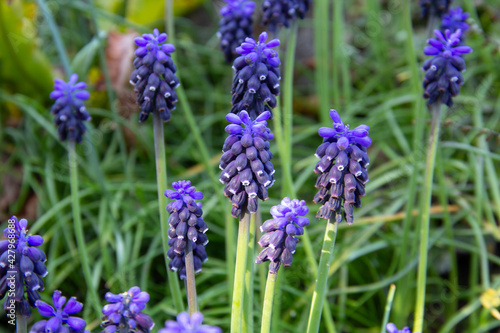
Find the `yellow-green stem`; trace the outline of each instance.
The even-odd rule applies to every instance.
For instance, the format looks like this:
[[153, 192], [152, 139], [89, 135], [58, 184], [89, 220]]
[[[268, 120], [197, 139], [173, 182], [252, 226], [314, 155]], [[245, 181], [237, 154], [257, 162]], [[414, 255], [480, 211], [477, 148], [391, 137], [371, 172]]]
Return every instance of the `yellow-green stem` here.
[[26, 333], [28, 332], [27, 327], [27, 317], [25, 317], [17, 313], [16, 316], [16, 333]]
[[243, 324], [243, 309], [245, 285], [245, 275], [247, 264], [248, 247], [250, 222], [251, 219], [255, 219], [255, 214], [251, 214], [246, 208], [242, 213], [239, 225], [238, 240], [236, 257], [235, 274], [231, 315], [231, 333], [238, 333], [242, 332]]
[[169, 259], [167, 255], [168, 247], [168, 219], [166, 209], [167, 203], [167, 199], [163, 192], [168, 188], [167, 179], [167, 173], [165, 147], [163, 126], [163, 122], [160, 117], [158, 112], [154, 111], [153, 114], [153, 125], [154, 135], [155, 155], [157, 182], [157, 188], [159, 207], [160, 221], [163, 249], [167, 273], [169, 286], [176, 310], [180, 312], [184, 310], [184, 306], [178, 280], [176, 273], [171, 271], [168, 267]]
[[242, 325], [245, 332], [253, 332], [253, 306], [254, 284], [254, 259], [255, 255], [254, 251], [255, 247], [256, 223], [256, 215], [259, 213], [255, 213], [250, 220], [249, 233], [248, 248], [247, 261], [245, 275], [245, 289], [244, 300], [245, 298], [243, 313], [243, 321]]
[[326, 296], [328, 275], [330, 265], [332, 261], [337, 231], [337, 224], [334, 220], [330, 219], [327, 224], [320, 259], [313, 296], [312, 300], [307, 328], [307, 333], [318, 333], [319, 331], [321, 317], [323, 305]]
[[274, 292], [277, 278], [277, 274], [274, 274], [269, 271], [267, 279], [264, 299], [262, 315], [261, 333], [270, 333], [273, 304]]
[[188, 239], [187, 244], [185, 263], [186, 267], [186, 285], [188, 304], [189, 314], [192, 315], [193, 313], [198, 311], [197, 294], [196, 289], [195, 276], [194, 263], [193, 252], [192, 241]]
[[441, 105], [437, 103], [430, 107], [432, 118], [431, 133], [429, 139], [429, 145], [427, 157], [424, 181], [424, 186], [422, 194], [422, 209], [420, 229], [420, 240], [419, 261], [417, 279], [417, 289], [415, 309], [415, 316], [413, 332], [423, 332], [423, 327], [425, 303], [426, 282], [427, 272], [428, 251], [430, 220], [430, 209], [432, 196], [433, 178], [435, 166], [435, 162], [437, 147], [439, 139], [439, 134], [441, 118]]
[[386, 326], [388, 322], [393, 302], [396, 289], [396, 286], [393, 284], [391, 284], [389, 290], [387, 298], [386, 307], [385, 305], [384, 315], [383, 319], [380, 333], [386, 333]]
[[91, 301], [97, 316], [99, 317], [101, 313], [101, 308], [96, 288], [94, 288], [92, 281], [92, 277], [87, 249], [87, 245], [85, 241], [80, 208], [80, 201], [78, 195], [79, 188], [78, 181], [78, 171], [76, 151], [74, 141], [69, 141], [68, 144], [69, 166], [70, 172], [70, 183], [73, 215], [75, 234], [77, 242], [77, 247], [87, 288], [91, 298]]

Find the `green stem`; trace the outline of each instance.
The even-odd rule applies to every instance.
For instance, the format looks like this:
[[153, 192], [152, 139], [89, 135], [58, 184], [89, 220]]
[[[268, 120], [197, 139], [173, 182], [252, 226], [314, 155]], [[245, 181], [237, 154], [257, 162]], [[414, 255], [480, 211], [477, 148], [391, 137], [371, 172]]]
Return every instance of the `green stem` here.
[[256, 223], [256, 214], [251, 215], [249, 230], [248, 250], [245, 277], [245, 287], [243, 316], [243, 320], [242, 327], [244, 332], [253, 332], [253, 306], [254, 284], [254, 259], [255, 255], [254, 251], [255, 247]]
[[326, 296], [328, 275], [329, 268], [332, 261], [337, 231], [337, 223], [331, 220], [327, 224], [320, 259], [319, 267], [313, 295], [307, 328], [307, 333], [315, 333], [319, 332], [320, 323], [323, 305]]
[[40, 9], [42, 12], [49, 26], [49, 28], [53, 37], [55, 45], [57, 50], [63, 67], [65, 72], [68, 79], [71, 74], [71, 69], [70, 64], [63, 41], [59, 33], [58, 27], [55, 23], [51, 13], [44, 0], [36, 0]]
[[439, 134], [441, 118], [441, 105], [436, 103], [430, 107], [432, 115], [431, 133], [429, 139], [429, 145], [427, 157], [422, 198], [422, 211], [420, 228], [420, 240], [419, 261], [417, 279], [417, 291], [415, 309], [415, 318], [413, 332], [423, 332], [423, 327], [425, 300], [428, 253], [430, 218], [430, 211], [432, 195], [433, 179], [437, 147], [439, 139]]
[[276, 283], [277, 275], [270, 272], [269, 271], [267, 279], [264, 299], [262, 315], [261, 333], [270, 333], [273, 304], [274, 292]]
[[167, 255], [168, 247], [168, 218], [166, 210], [167, 203], [167, 199], [163, 192], [168, 188], [167, 177], [167, 172], [165, 148], [163, 124], [158, 112], [153, 112], [153, 126], [154, 134], [155, 158], [157, 181], [157, 189], [159, 205], [160, 222], [164, 256], [168, 279], [171, 293], [177, 312], [181, 312], [184, 310], [184, 306], [178, 280], [176, 273], [171, 271], [168, 267], [169, 259]]
[[395, 293], [397, 287], [393, 284], [391, 284], [389, 290], [387, 298], [386, 307], [385, 305], [384, 315], [383, 319], [380, 333], [386, 333], [386, 326], [389, 320], [389, 318]]
[[[194, 137], [201, 155], [201, 159], [208, 173], [212, 183], [213, 188], [224, 211], [228, 211], [229, 205], [221, 190], [219, 180], [214, 169], [211, 164], [210, 159], [210, 155], [206, 143], [202, 137], [200, 128], [198, 127], [181, 81], [181, 77], [178, 70], [178, 75], [180, 84], [176, 91], [190, 130]], [[235, 255], [234, 250], [235, 237], [234, 239], [234, 223], [233, 219], [230, 215], [226, 215], [225, 224], [226, 260], [227, 270], [227, 274], [230, 284], [234, 274], [235, 269], [234, 264]], [[170, 43], [175, 44], [175, 31], [173, 9], [173, 0], [165, 0], [166, 20], [167, 31]], [[174, 62], [178, 61], [175, 51], [172, 55]], [[231, 288], [227, 289], [230, 296], [232, 292]]]
[[192, 315], [193, 313], [198, 311], [198, 307], [196, 287], [195, 279], [194, 262], [193, 254], [192, 241], [188, 239], [187, 244], [185, 263], [186, 267], [186, 284], [189, 314]]
[[341, 108], [341, 103], [339, 94], [340, 88], [340, 77], [338, 71], [339, 63], [341, 67], [342, 95], [344, 99], [344, 105], [349, 105], [351, 98], [351, 83], [349, 73], [349, 60], [346, 46], [344, 38], [344, 19], [343, 10], [344, 0], [338, 0], [333, 3], [333, 60], [333, 85], [334, 83], [333, 92], [334, 99], [333, 104], [337, 108]]
[[27, 317], [25, 317], [17, 313], [16, 318], [16, 333], [26, 333], [28, 332], [27, 327]]
[[[410, 178], [408, 188], [408, 197], [405, 209], [405, 216], [403, 222], [403, 232], [401, 249], [400, 253], [399, 270], [401, 270], [407, 265], [408, 259], [408, 248], [414, 248], [413, 242], [411, 247], [408, 244], [410, 240], [410, 234], [413, 216], [412, 211], [415, 207], [415, 202], [417, 190], [417, 181], [419, 173], [419, 164], [422, 159], [422, 145], [424, 133], [424, 116], [423, 99], [421, 96], [421, 82], [419, 72], [420, 70], [418, 65], [414, 47], [413, 33], [411, 15], [411, 1], [402, 1], [402, 6], [404, 26], [407, 35], [405, 51], [406, 51], [407, 62], [410, 67], [412, 92], [415, 99], [413, 111], [413, 118], [415, 122], [415, 128], [413, 132], [413, 141], [412, 146], [413, 150], [412, 159], [412, 165], [413, 169]], [[407, 315], [406, 311], [408, 308], [408, 298], [407, 294], [410, 289], [410, 284], [411, 274], [407, 274], [409, 275], [397, 282], [397, 287], [399, 291], [395, 298], [395, 305], [396, 319], [400, 321], [404, 320]]]
[[101, 313], [101, 308], [96, 288], [94, 288], [92, 281], [92, 277], [87, 250], [87, 246], [85, 241], [80, 208], [80, 200], [78, 194], [79, 187], [78, 182], [78, 173], [77, 158], [74, 141], [69, 141], [68, 144], [69, 166], [70, 172], [70, 182], [72, 205], [74, 224], [78, 252], [82, 266], [84, 277], [91, 300], [97, 315], [99, 317]]
[[297, 22], [294, 21], [290, 30], [289, 38], [287, 48], [284, 77], [283, 106], [284, 140], [282, 158], [283, 182], [282, 193], [284, 197], [287, 194], [291, 194], [293, 190], [292, 167], [292, 139], [293, 117], [293, 72], [295, 60], [295, 53], [297, 38]]
[[237, 247], [235, 271], [231, 317], [231, 333], [238, 333], [242, 332], [243, 310], [245, 283], [245, 275], [247, 264], [248, 247], [249, 237], [249, 230], [251, 222], [250, 220], [255, 218], [255, 214], [251, 214], [246, 208], [242, 213], [239, 225], [238, 240]]

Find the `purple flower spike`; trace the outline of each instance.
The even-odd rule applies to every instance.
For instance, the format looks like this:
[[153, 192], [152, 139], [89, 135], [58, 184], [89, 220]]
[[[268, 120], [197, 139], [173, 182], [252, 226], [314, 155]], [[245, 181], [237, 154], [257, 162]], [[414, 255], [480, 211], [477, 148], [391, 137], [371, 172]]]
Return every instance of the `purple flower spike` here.
[[208, 239], [206, 235], [208, 228], [202, 216], [203, 212], [201, 203], [195, 201], [203, 198], [202, 192], [196, 190], [195, 186], [191, 186], [191, 182], [182, 180], [177, 182], [172, 183], [173, 190], [166, 189], [165, 194], [169, 199], [176, 200], [169, 203], [166, 208], [170, 215], [169, 220], [169, 228], [168, 232], [169, 240], [168, 244], [170, 247], [166, 254], [171, 260], [169, 263], [169, 269], [178, 272], [180, 279], [186, 279], [185, 252], [188, 240], [192, 244], [195, 274], [201, 272], [203, 263], [207, 260], [207, 256], [205, 247], [208, 243]]
[[330, 110], [330, 116], [333, 121], [333, 128], [321, 127], [318, 134], [323, 138], [323, 142], [318, 148], [315, 155], [320, 159], [314, 170], [318, 177], [315, 187], [319, 190], [314, 198], [314, 202], [322, 204], [316, 216], [320, 218], [330, 220], [335, 212], [335, 221], [339, 223], [343, 220], [343, 214], [350, 225], [353, 221], [353, 207], [361, 207], [360, 198], [365, 195], [365, 185], [368, 181], [368, 175], [366, 167], [370, 164], [366, 151], [372, 142], [368, 135], [369, 127], [365, 125], [361, 125], [352, 130], [342, 122], [337, 110]]
[[389, 323], [386, 325], [387, 333], [411, 333], [411, 330], [408, 328], [410, 327], [405, 327], [401, 330], [398, 330], [398, 329], [395, 324], [391, 323]]
[[291, 22], [298, 17], [304, 19], [305, 16], [311, 5], [311, 0], [264, 0], [262, 4], [262, 9], [263, 15], [262, 24], [268, 27], [271, 32], [277, 32], [281, 26], [289, 27]]
[[266, 43], [268, 33], [264, 32], [259, 37], [258, 42], [251, 38], [246, 38], [240, 47], [236, 48], [236, 52], [241, 55], [233, 63], [234, 74], [232, 90], [232, 107], [231, 112], [237, 114], [241, 111], [246, 110], [253, 120], [262, 113], [266, 111], [270, 112], [277, 104], [276, 96], [280, 93], [279, 85], [280, 75], [279, 67], [280, 61], [278, 53], [271, 48], [279, 46], [280, 42], [277, 38]]
[[421, 15], [425, 18], [429, 16], [430, 15], [441, 17], [444, 13], [448, 12], [449, 7], [452, 1], [453, 0], [420, 0], [420, 4], [422, 11]]
[[189, 314], [185, 312], [181, 312], [177, 317], [177, 321], [170, 320], [165, 322], [165, 328], [160, 329], [158, 333], [222, 333], [222, 331], [219, 327], [204, 325], [202, 326], [203, 316], [200, 312], [196, 312], [189, 316]]
[[309, 212], [304, 200], [292, 199], [285, 197], [280, 204], [271, 208], [271, 214], [274, 218], [264, 222], [260, 229], [263, 234], [258, 243], [263, 249], [257, 257], [256, 263], [261, 263], [267, 261], [271, 261], [269, 268], [270, 273], [277, 274], [281, 264], [285, 266], [291, 266], [296, 247], [298, 240], [296, 236], [304, 234], [303, 228], [309, 225], [309, 219], [304, 216]]
[[66, 303], [66, 297], [62, 297], [61, 292], [57, 290], [53, 292], [53, 303], [54, 307], [40, 300], [36, 300], [36, 306], [41, 316], [50, 318], [50, 319], [37, 322], [31, 328], [30, 333], [64, 332], [73, 333], [89, 333], [89, 331], [85, 329], [86, 325], [86, 321], [73, 315], [81, 311], [83, 307], [83, 304], [77, 301], [75, 297], [71, 297]]
[[175, 51], [175, 47], [171, 44], [165, 43], [167, 36], [165, 33], [159, 33], [158, 29], [154, 29], [153, 34], [143, 34], [142, 37], [136, 37], [135, 42], [138, 47], [135, 52], [136, 57], [133, 63], [135, 70], [132, 72], [130, 82], [134, 86], [134, 90], [137, 95], [137, 102], [141, 108], [141, 112], [139, 116], [139, 122], [146, 121], [152, 112], [159, 112], [160, 117], [164, 122], [168, 122], [171, 117], [171, 111], [175, 109], [175, 104], [177, 101], [177, 95], [174, 89], [179, 85], [179, 81], [175, 74], [176, 72], [176, 67], [173, 62], [170, 54]]
[[78, 75], [73, 73], [67, 83], [60, 79], [55, 79], [54, 90], [50, 94], [50, 98], [55, 100], [50, 112], [55, 115], [54, 122], [58, 127], [58, 133], [61, 141], [70, 140], [79, 143], [82, 141], [82, 137], [86, 130], [84, 122], [90, 120], [91, 118], [83, 102], [88, 99], [90, 95], [85, 89], [87, 85], [83, 82], [78, 82]]
[[457, 96], [460, 91], [460, 86], [464, 83], [462, 73], [465, 69], [465, 62], [462, 56], [464, 54], [472, 52], [471, 48], [461, 44], [461, 39], [462, 31], [459, 29], [452, 33], [447, 29], [444, 34], [438, 30], [434, 31], [436, 37], [428, 40], [429, 46], [424, 48], [424, 53], [433, 57], [424, 61], [423, 68], [426, 72], [423, 84], [425, 90], [423, 96], [428, 100], [428, 104], [440, 103], [448, 105], [450, 108], [453, 104], [452, 97]]
[[149, 293], [142, 291], [136, 286], [131, 288], [126, 292], [119, 294], [106, 293], [105, 298], [110, 304], [105, 305], [102, 310], [104, 314], [101, 325], [104, 329], [105, 333], [123, 332], [134, 333], [146, 333], [150, 332], [154, 326], [154, 323], [150, 316], [141, 312], [145, 309], [146, 304], [149, 300]]
[[448, 13], [443, 15], [441, 23], [441, 30], [446, 31], [444, 30], [449, 30], [453, 32], [460, 29], [463, 32], [467, 31], [470, 27], [468, 23], [466, 22], [469, 17], [469, 13], [463, 11], [462, 7], [458, 7], [454, 8], [450, 8]]
[[222, 17], [219, 23], [219, 27], [218, 36], [220, 40], [220, 46], [226, 59], [227, 63], [232, 62], [238, 55], [236, 52], [236, 48], [242, 44], [247, 37], [252, 37], [253, 31], [252, 24], [253, 22], [252, 17], [255, 7], [255, 2], [248, 0], [225, 0], [227, 4], [220, 11]]
[[271, 116], [270, 112], [262, 112], [255, 120], [251, 120], [249, 115], [246, 111], [242, 111], [237, 115], [230, 113], [225, 117], [231, 124], [227, 126], [225, 130], [229, 135], [226, 139], [222, 149], [223, 153], [219, 166], [222, 171], [220, 178], [221, 183], [225, 184], [224, 193], [232, 202], [232, 208], [231, 213], [233, 217], [239, 217], [245, 208], [253, 214], [257, 211], [259, 198], [264, 201], [268, 199], [268, 188], [274, 184], [274, 167], [271, 162], [272, 156], [269, 141], [274, 137], [267, 126], [267, 120]]
[[[3, 305], [6, 313], [11, 314], [13, 310], [19, 315], [27, 317], [31, 315], [31, 307], [35, 307], [36, 301], [40, 299], [39, 292], [44, 290], [44, 283], [42, 278], [47, 275], [47, 270], [45, 266], [46, 258], [45, 253], [37, 247], [43, 244], [43, 237], [36, 235], [29, 235], [28, 230], [27, 219], [18, 220], [14, 215], [9, 220], [9, 226], [3, 230], [3, 235], [7, 239], [0, 241], [0, 299], [6, 298]], [[26, 300], [25, 293], [28, 295]]]

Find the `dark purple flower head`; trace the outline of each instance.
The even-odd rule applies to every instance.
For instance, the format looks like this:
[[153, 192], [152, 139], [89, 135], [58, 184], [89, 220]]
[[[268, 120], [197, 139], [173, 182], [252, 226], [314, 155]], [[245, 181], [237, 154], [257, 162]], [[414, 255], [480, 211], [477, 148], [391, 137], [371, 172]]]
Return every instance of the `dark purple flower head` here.
[[304, 234], [303, 228], [309, 225], [309, 219], [305, 217], [309, 210], [304, 201], [299, 201], [297, 198], [292, 200], [285, 196], [280, 205], [271, 207], [271, 214], [274, 219], [267, 220], [260, 228], [263, 234], [258, 243], [263, 249], [257, 257], [256, 263], [261, 263], [267, 261], [271, 261], [269, 268], [271, 273], [276, 274], [280, 267], [281, 263], [285, 266], [291, 266], [296, 247], [298, 240], [296, 236]]
[[370, 163], [366, 151], [372, 141], [368, 136], [369, 126], [361, 125], [350, 131], [348, 126], [343, 124], [336, 110], [331, 110], [330, 115], [333, 121], [333, 128], [321, 127], [318, 134], [323, 137], [323, 142], [318, 148], [315, 155], [321, 160], [316, 164], [314, 171], [318, 176], [315, 187], [320, 189], [314, 198], [314, 202], [322, 204], [316, 216], [329, 220], [335, 212], [335, 222], [341, 222], [344, 216], [350, 225], [353, 221], [353, 207], [361, 207], [360, 198], [365, 195], [365, 185], [368, 181], [368, 174], [366, 168]]
[[264, 0], [262, 4], [262, 11], [263, 13], [262, 24], [268, 27], [271, 32], [277, 32], [281, 26], [289, 27], [291, 22], [298, 17], [302, 19], [304, 18], [311, 4], [311, 0]]
[[169, 320], [165, 322], [165, 328], [160, 329], [158, 333], [222, 333], [222, 331], [219, 327], [204, 325], [202, 326], [203, 316], [200, 312], [196, 312], [189, 316], [189, 314], [185, 312], [181, 312], [177, 317], [177, 321]]
[[176, 200], [169, 203], [166, 208], [170, 215], [169, 222], [170, 229], [168, 230], [169, 240], [168, 244], [170, 247], [166, 255], [172, 260], [169, 263], [170, 270], [177, 271], [181, 279], [185, 279], [186, 275], [185, 258], [188, 240], [192, 244], [195, 274], [201, 272], [203, 263], [207, 260], [207, 255], [205, 249], [208, 239], [205, 234], [208, 229], [207, 225], [203, 219], [202, 203], [195, 201], [204, 198], [202, 193], [192, 186], [190, 181], [179, 181], [172, 183], [172, 187], [176, 190], [166, 190], [164, 195], [171, 199]]
[[105, 305], [102, 310], [104, 315], [102, 319], [101, 327], [105, 328], [103, 332], [107, 333], [122, 332], [132, 333], [134, 332], [147, 333], [151, 331], [154, 326], [154, 322], [148, 315], [141, 312], [145, 309], [146, 304], [149, 300], [149, 293], [142, 291], [136, 286], [131, 288], [126, 292], [119, 294], [114, 294], [110, 292], [106, 293], [105, 298], [110, 304]]
[[268, 200], [268, 188], [274, 184], [274, 168], [271, 162], [272, 155], [269, 142], [274, 136], [267, 127], [267, 120], [271, 116], [269, 112], [262, 112], [253, 122], [246, 111], [242, 111], [237, 115], [230, 113], [225, 118], [233, 124], [227, 125], [225, 130], [229, 134], [223, 146], [223, 153], [219, 167], [222, 171], [220, 178], [221, 183], [225, 184], [224, 193], [231, 201], [233, 206], [231, 212], [233, 217], [239, 217], [242, 211], [246, 209], [252, 213], [256, 213], [258, 206], [258, 199]]
[[460, 87], [464, 82], [461, 72], [465, 70], [465, 62], [462, 56], [464, 54], [472, 52], [471, 48], [464, 45], [460, 45], [461, 41], [460, 39], [462, 31], [459, 29], [452, 33], [447, 29], [444, 34], [438, 30], [434, 31], [436, 37], [428, 40], [429, 46], [424, 47], [424, 53], [433, 57], [425, 61], [423, 67], [426, 73], [423, 85], [425, 90], [424, 97], [428, 99], [428, 104], [441, 103], [449, 106], [453, 105], [452, 97], [458, 95], [460, 91]]
[[444, 13], [448, 12], [449, 7], [452, 1], [453, 0], [420, 0], [420, 4], [422, 11], [421, 15], [423, 16], [421, 17], [427, 17], [430, 15], [441, 17]]
[[444, 30], [449, 30], [453, 32], [459, 29], [463, 32], [467, 31], [470, 27], [468, 23], [466, 22], [469, 16], [469, 15], [466, 11], [465, 13], [461, 7], [454, 8], [450, 8], [448, 13], [443, 15], [441, 22], [441, 30], [446, 31]]
[[36, 306], [41, 316], [51, 318], [49, 319], [40, 321], [33, 325], [29, 333], [89, 333], [89, 331], [85, 330], [86, 325], [86, 321], [78, 317], [71, 316], [81, 311], [83, 307], [83, 304], [77, 301], [75, 297], [71, 297], [66, 303], [66, 297], [62, 296], [60, 291], [56, 290], [53, 294], [53, 303], [54, 307], [40, 300], [36, 301]]
[[386, 325], [387, 333], [411, 333], [411, 331], [408, 327], [404, 327], [402, 330], [398, 330], [398, 329], [395, 324], [391, 323], [389, 323]]
[[247, 37], [252, 37], [253, 32], [252, 23], [253, 23], [252, 16], [255, 6], [255, 2], [248, 0], [225, 0], [227, 4], [220, 11], [222, 17], [219, 23], [219, 27], [218, 36], [220, 40], [220, 46], [228, 63], [232, 62], [237, 56], [236, 48], [242, 44]]
[[177, 95], [174, 90], [179, 85], [179, 81], [175, 74], [176, 72], [176, 67], [173, 62], [170, 54], [175, 51], [175, 47], [171, 44], [165, 42], [168, 36], [164, 33], [159, 33], [158, 29], [154, 29], [153, 34], [143, 34], [142, 37], [136, 37], [135, 42], [138, 47], [135, 51], [136, 58], [133, 63], [135, 70], [132, 72], [130, 82], [134, 86], [134, 90], [137, 95], [137, 102], [140, 106], [142, 111], [139, 116], [139, 121], [142, 122], [146, 120], [152, 112], [159, 112], [160, 118], [165, 122], [169, 121], [171, 116], [171, 111], [175, 109], [175, 104], [177, 101]]
[[78, 75], [73, 73], [67, 83], [60, 79], [55, 79], [54, 90], [50, 94], [50, 98], [55, 100], [54, 104], [51, 109], [51, 113], [55, 115], [54, 122], [58, 127], [58, 133], [61, 141], [70, 140], [79, 143], [82, 141], [82, 137], [86, 130], [84, 121], [89, 121], [91, 118], [84, 105], [84, 101], [88, 99], [90, 95], [85, 89], [87, 84], [83, 82], [78, 82]]
[[[0, 300], [5, 297], [4, 306], [5, 311], [9, 313], [13, 305], [18, 314], [26, 317], [30, 317], [31, 311], [30, 306], [35, 308], [35, 302], [40, 299], [39, 292], [44, 290], [44, 283], [42, 278], [47, 275], [47, 270], [45, 266], [46, 257], [44, 252], [38, 248], [43, 242], [43, 237], [36, 235], [28, 235], [27, 219], [18, 220], [14, 215], [9, 220], [9, 226], [3, 230], [3, 235], [8, 239], [0, 241]], [[26, 301], [25, 292], [28, 296]]]
[[246, 38], [244, 42], [235, 51], [242, 55], [235, 59], [233, 66], [235, 70], [233, 81], [232, 94], [232, 107], [231, 112], [236, 114], [244, 110], [254, 119], [263, 112], [269, 111], [276, 106], [277, 102], [276, 97], [280, 92], [279, 88], [280, 72], [279, 70], [280, 60], [276, 51], [271, 48], [280, 45], [279, 39], [274, 39], [266, 43], [268, 33], [264, 32], [259, 36], [258, 42], [251, 38]]

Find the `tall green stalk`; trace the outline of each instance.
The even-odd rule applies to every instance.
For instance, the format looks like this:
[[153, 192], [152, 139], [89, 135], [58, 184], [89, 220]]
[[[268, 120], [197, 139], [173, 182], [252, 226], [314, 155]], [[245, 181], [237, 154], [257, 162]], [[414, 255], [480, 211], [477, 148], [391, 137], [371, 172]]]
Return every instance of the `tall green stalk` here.
[[270, 273], [269, 271], [268, 274], [266, 285], [264, 300], [262, 315], [261, 333], [270, 333], [273, 304], [274, 292], [277, 278], [277, 274]]
[[189, 314], [192, 315], [193, 313], [198, 311], [198, 307], [195, 277], [194, 263], [192, 243], [188, 238], [187, 245], [185, 262], [186, 268], [186, 285], [188, 304]]
[[74, 141], [68, 141], [68, 151], [70, 175], [70, 183], [73, 215], [75, 236], [76, 236], [78, 252], [82, 266], [84, 277], [91, 300], [93, 306], [97, 316], [99, 317], [101, 313], [101, 308], [99, 299], [96, 288], [94, 288], [92, 281], [92, 277], [88, 254], [87, 251], [87, 245], [85, 241], [83, 227], [81, 218], [80, 201], [78, 194], [79, 189], [78, 180], [78, 173], [77, 158]]
[[256, 224], [256, 215], [259, 213], [255, 213], [250, 220], [249, 233], [247, 261], [245, 275], [245, 287], [244, 300], [245, 298], [243, 313], [243, 327], [245, 327], [247, 332], [253, 332], [253, 307], [254, 285], [254, 269], [255, 265], [254, 260], [255, 251], [254, 253], [255, 246]]
[[251, 222], [251, 220], [255, 220], [255, 214], [251, 214], [248, 210], [242, 211], [239, 227], [237, 249], [236, 257], [235, 274], [231, 315], [231, 332], [234, 333], [246, 332], [243, 328], [243, 309], [245, 285], [245, 275], [247, 264], [249, 233]]
[[324, 300], [325, 300], [327, 289], [328, 272], [332, 261], [335, 244], [338, 223], [330, 219], [327, 224], [320, 259], [313, 296], [312, 300], [307, 328], [307, 333], [318, 333], [319, 331], [320, 323]]
[[393, 284], [391, 284], [389, 290], [387, 298], [387, 300], [384, 312], [384, 316], [382, 322], [381, 329], [380, 333], [386, 333], [386, 326], [389, 320], [390, 313], [392, 308], [392, 304], [393, 302], [396, 289], [396, 286]]
[[425, 303], [426, 282], [427, 272], [428, 251], [430, 220], [430, 211], [432, 195], [433, 180], [437, 147], [438, 146], [441, 117], [441, 105], [435, 102], [430, 108], [432, 115], [431, 133], [430, 133], [424, 181], [424, 187], [422, 193], [422, 210], [420, 228], [420, 240], [419, 261], [417, 279], [417, 288], [415, 310], [415, 318], [413, 332], [423, 332], [423, 327]]
[[316, 0], [313, 7], [314, 27], [314, 43], [316, 59], [315, 77], [316, 89], [318, 92], [320, 104], [319, 109], [319, 116], [322, 124], [330, 123], [330, 120], [328, 112], [330, 103], [329, 99], [330, 89], [329, 72], [329, 65], [330, 61], [328, 49], [329, 41], [329, 9], [328, 11], [330, 0]]
[[169, 286], [176, 310], [180, 312], [184, 310], [184, 306], [178, 280], [176, 273], [171, 271], [168, 267], [169, 259], [167, 255], [168, 248], [168, 218], [166, 210], [166, 207], [168, 203], [164, 191], [168, 188], [167, 177], [167, 172], [165, 148], [163, 125], [163, 123], [158, 112], [153, 112], [153, 123], [155, 152], [155, 159], [157, 179], [157, 189], [159, 205], [160, 222], [163, 248]]
[[27, 317], [25, 317], [19, 314], [17, 314], [16, 317], [16, 333], [26, 333], [28, 332], [27, 327]]

